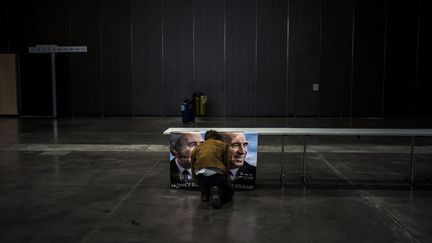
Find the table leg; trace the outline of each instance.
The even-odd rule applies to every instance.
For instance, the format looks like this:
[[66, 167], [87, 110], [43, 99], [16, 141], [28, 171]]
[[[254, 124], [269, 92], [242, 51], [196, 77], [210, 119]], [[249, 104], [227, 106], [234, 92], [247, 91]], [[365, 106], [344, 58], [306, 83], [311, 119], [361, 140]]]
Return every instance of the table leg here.
[[415, 149], [414, 144], [414, 136], [411, 136], [410, 151], [410, 168], [409, 177], [404, 179], [411, 185], [409, 186], [412, 186], [414, 185], [414, 153]]
[[285, 135], [283, 135], [282, 138], [281, 155], [281, 160], [280, 158], [281, 163], [281, 167], [280, 170], [281, 168], [281, 173], [280, 178], [282, 185], [282, 187], [285, 187], [285, 181], [284, 166], [283, 167], [284, 159], [284, 150], [285, 144], [284, 146], [285, 142]]
[[409, 183], [412, 185], [414, 181], [414, 138], [412, 135], [411, 140], [411, 144], [410, 161], [410, 172]]
[[306, 171], [306, 157], [307, 147], [306, 136], [303, 136], [303, 170], [302, 181], [306, 186], [308, 185]]

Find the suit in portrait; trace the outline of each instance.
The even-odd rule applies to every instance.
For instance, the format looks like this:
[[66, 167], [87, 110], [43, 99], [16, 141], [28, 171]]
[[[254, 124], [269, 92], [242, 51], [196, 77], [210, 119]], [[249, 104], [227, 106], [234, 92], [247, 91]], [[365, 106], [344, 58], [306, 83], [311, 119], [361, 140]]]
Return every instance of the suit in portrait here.
[[181, 176], [181, 173], [176, 163], [175, 158], [170, 161], [170, 187], [173, 188], [180, 189], [178, 188], [187, 189], [196, 189], [199, 187], [193, 182], [191, 174], [188, 179], [184, 178], [186, 176]]
[[239, 167], [235, 174], [234, 175], [230, 175], [231, 182], [235, 190], [251, 190], [255, 188], [256, 176], [256, 167], [251, 165], [245, 161], [244, 162], [243, 166]]

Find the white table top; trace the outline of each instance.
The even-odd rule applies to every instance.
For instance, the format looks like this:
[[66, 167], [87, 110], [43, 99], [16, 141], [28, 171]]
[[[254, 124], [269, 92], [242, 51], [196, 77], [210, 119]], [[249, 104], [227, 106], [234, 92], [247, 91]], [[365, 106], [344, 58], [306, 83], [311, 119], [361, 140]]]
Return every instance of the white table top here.
[[191, 132], [199, 132], [206, 131], [211, 129], [215, 130], [219, 132], [254, 132], [260, 135], [329, 135], [336, 136], [334, 135], [342, 136], [346, 135], [381, 136], [432, 136], [432, 129], [403, 128], [221, 128], [199, 127], [180, 127], [176, 128], [175, 127], [167, 129], [163, 133], [164, 135], [168, 135], [172, 133]]

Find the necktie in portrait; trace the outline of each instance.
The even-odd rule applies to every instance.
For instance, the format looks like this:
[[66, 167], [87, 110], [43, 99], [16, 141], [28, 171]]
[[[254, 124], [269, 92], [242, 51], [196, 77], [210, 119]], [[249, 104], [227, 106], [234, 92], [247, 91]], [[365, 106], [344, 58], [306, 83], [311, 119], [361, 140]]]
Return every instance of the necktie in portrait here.
[[183, 170], [182, 174], [182, 178], [181, 178], [183, 183], [189, 183], [190, 181], [190, 175], [188, 171], [189, 170]]

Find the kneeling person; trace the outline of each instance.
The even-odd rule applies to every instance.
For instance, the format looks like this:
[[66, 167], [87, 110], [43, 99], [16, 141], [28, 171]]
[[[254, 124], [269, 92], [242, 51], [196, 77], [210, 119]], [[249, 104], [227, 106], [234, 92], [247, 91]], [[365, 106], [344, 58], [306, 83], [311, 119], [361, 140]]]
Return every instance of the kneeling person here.
[[234, 191], [228, 179], [228, 161], [227, 159], [228, 147], [222, 140], [222, 136], [216, 131], [210, 130], [205, 133], [204, 138], [205, 141], [197, 146], [192, 152], [191, 158], [191, 162], [194, 180], [199, 185], [201, 192], [201, 199], [204, 201], [211, 200], [212, 206], [215, 208], [219, 208], [221, 204], [232, 199]]

